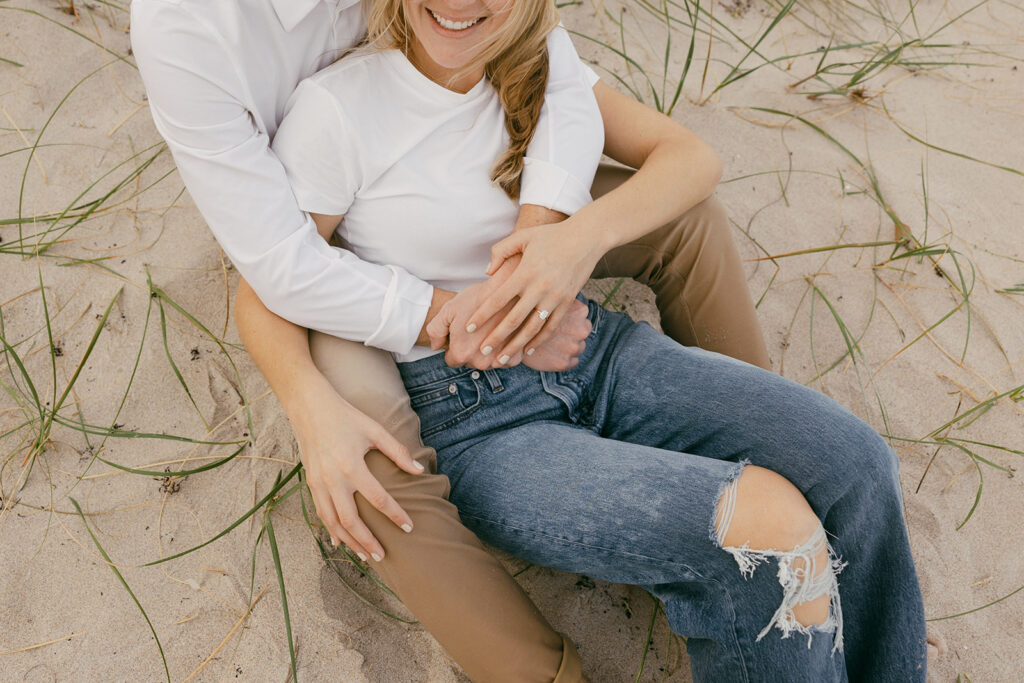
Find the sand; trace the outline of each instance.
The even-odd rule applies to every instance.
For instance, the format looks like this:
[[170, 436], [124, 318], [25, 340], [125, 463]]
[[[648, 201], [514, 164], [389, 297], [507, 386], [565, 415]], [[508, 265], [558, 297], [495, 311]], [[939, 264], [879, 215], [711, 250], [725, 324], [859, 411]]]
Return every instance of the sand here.
[[[125, 473], [92, 459], [95, 454], [122, 465], [158, 471], [197, 467], [234, 449], [162, 439], [110, 438], [55, 424], [29, 470], [23, 463], [42, 424], [27, 382], [9, 352], [0, 362], [0, 680], [163, 680], [160, 652], [141, 612], [100, 555], [71, 499], [84, 509], [89, 526], [144, 608], [161, 642], [173, 680], [288, 680], [289, 656], [275, 569], [265, 537], [257, 552], [253, 593], [248, 579], [263, 512], [204, 549], [159, 566], [137, 566], [204, 541], [245, 513], [299, 457], [288, 422], [240, 344], [227, 308], [237, 279], [186, 193], [166, 150], [134, 172], [161, 149], [129, 51], [126, 13], [120, 3], [73, 4], [12, 0], [0, 6], [0, 331], [21, 360], [46, 414], [76, 373], [108, 304], [111, 312], [59, 412], [66, 423], [252, 444], [229, 464], [178, 480]], [[1024, 283], [1024, 72], [1024, 11], [1013, 2], [989, 0], [958, 19], [971, 2], [918, 3], [911, 18], [905, 5], [807, 2], [801, 4], [745, 57], [779, 10], [762, 2], [716, 3], [711, 65], [702, 84], [707, 32], [697, 36], [694, 62], [672, 115], [713, 144], [726, 164], [719, 196], [728, 205], [776, 370], [838, 399], [890, 438], [901, 459], [907, 517], [929, 618], [937, 619], [981, 607], [1024, 586], [1022, 483], [1012, 475], [1024, 448], [1024, 295], [1004, 292]], [[282, 562], [301, 680], [458, 681], [466, 678], [425, 630], [385, 616], [364, 601], [407, 619], [405, 609], [345, 562], [324, 563], [294, 494], [271, 513]], [[577, 641], [591, 681], [633, 681], [641, 665], [655, 604], [644, 591], [536, 567], [502, 556], [551, 622]], [[568, 27], [621, 49], [619, 19], [631, 65], [607, 48], [577, 36], [581, 55], [602, 64], [601, 75], [652, 100], [639, 65], [649, 72], [660, 100], [670, 102], [687, 54], [689, 31], [674, 31], [666, 70], [664, 27], [641, 4], [585, 4], [562, 9]], [[1024, 678], [1024, 597], [1024, 590], [973, 614], [929, 623], [946, 647], [930, 668], [931, 680], [1015, 681]], [[881, 41], [890, 47], [928, 34], [955, 18], [942, 32], [896, 55], [902, 60], [840, 90], [857, 66], [828, 75], [834, 94], [811, 76], [822, 55], [781, 58], [856, 41]], [[658, 613], [640, 681], [689, 681], [686, 653]], [[894, 217], [929, 251], [912, 259], [891, 245], [791, 252], [894, 240]], [[610, 304], [654, 321], [648, 291], [627, 282]], [[879, 58], [877, 44], [827, 54], [823, 65]], [[46, 213], [79, 215], [91, 209], [88, 220], [61, 219], [46, 237]], [[712, 93], [742, 59], [741, 71], [761, 67]], [[615, 282], [594, 282], [588, 292], [601, 298]], [[171, 300], [210, 331], [210, 337], [171, 306]], [[32, 255], [38, 241], [56, 241], [39, 257]], [[147, 278], [167, 297], [153, 299]], [[54, 345], [47, 339], [43, 293]]]

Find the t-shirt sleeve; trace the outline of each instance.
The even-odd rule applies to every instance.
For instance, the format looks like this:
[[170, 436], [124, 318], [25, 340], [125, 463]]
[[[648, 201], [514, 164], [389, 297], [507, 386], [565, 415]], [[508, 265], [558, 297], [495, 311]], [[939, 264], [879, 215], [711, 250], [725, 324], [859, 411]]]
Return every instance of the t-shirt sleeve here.
[[286, 106], [286, 112], [272, 143], [272, 148], [284, 166], [291, 187], [300, 208], [308, 212], [330, 215], [344, 214], [351, 205], [362, 181], [362, 161], [354, 126], [346, 118], [336, 99], [324, 88], [313, 80], [308, 79], [299, 84]]
[[540, 119], [525, 158], [520, 203], [539, 205], [571, 215], [591, 201], [590, 189], [604, 146], [604, 124], [592, 89], [598, 79], [595, 73], [580, 60], [565, 28], [557, 27], [548, 37], [549, 76]]

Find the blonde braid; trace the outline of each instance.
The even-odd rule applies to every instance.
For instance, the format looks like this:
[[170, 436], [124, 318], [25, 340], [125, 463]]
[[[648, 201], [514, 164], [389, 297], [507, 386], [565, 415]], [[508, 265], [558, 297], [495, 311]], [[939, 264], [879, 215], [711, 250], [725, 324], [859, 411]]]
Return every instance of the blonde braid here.
[[488, 76], [497, 91], [505, 113], [505, 127], [510, 140], [508, 148], [494, 165], [490, 178], [503, 189], [510, 198], [519, 199], [524, 158], [537, 126], [544, 101], [549, 67], [547, 52], [543, 47], [540, 51], [521, 63], [514, 63], [509, 59], [499, 59], [489, 65]]

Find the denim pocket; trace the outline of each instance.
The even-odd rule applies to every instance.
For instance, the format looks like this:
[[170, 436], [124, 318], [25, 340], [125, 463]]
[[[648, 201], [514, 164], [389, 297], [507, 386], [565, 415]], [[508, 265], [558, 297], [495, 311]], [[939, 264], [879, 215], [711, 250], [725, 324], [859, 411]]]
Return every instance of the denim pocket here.
[[478, 383], [480, 373], [467, 370], [461, 373], [425, 384], [408, 388], [411, 405], [419, 417], [421, 425], [421, 435], [424, 439], [445, 429], [465, 419], [479, 408], [483, 396]]

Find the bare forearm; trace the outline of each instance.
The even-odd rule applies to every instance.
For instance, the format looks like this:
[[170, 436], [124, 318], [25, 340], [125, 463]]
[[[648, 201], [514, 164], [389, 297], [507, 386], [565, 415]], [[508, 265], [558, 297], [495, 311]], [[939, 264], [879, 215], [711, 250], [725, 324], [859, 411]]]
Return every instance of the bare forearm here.
[[721, 176], [721, 164], [715, 152], [705, 143], [695, 137], [682, 136], [663, 141], [653, 148], [633, 176], [618, 187], [582, 209], [570, 219], [606, 252], [636, 239], [679, 216], [712, 194]]
[[594, 88], [605, 126], [605, 153], [614, 159], [637, 170], [630, 179], [576, 213], [566, 223], [596, 243], [602, 252], [632, 241], [682, 214], [712, 194], [721, 177], [721, 163], [715, 151], [696, 134], [672, 119], [643, 105], [599, 82]]
[[558, 223], [566, 219], [568, 215], [542, 206], [531, 204], [522, 204], [513, 231], [517, 231], [522, 229], [549, 224]]
[[301, 398], [303, 387], [308, 387], [310, 382], [325, 381], [313, 362], [310, 354], [307, 330], [278, 316], [266, 307], [244, 279], [239, 282], [235, 303], [235, 321], [244, 345], [290, 418], [294, 418]]

